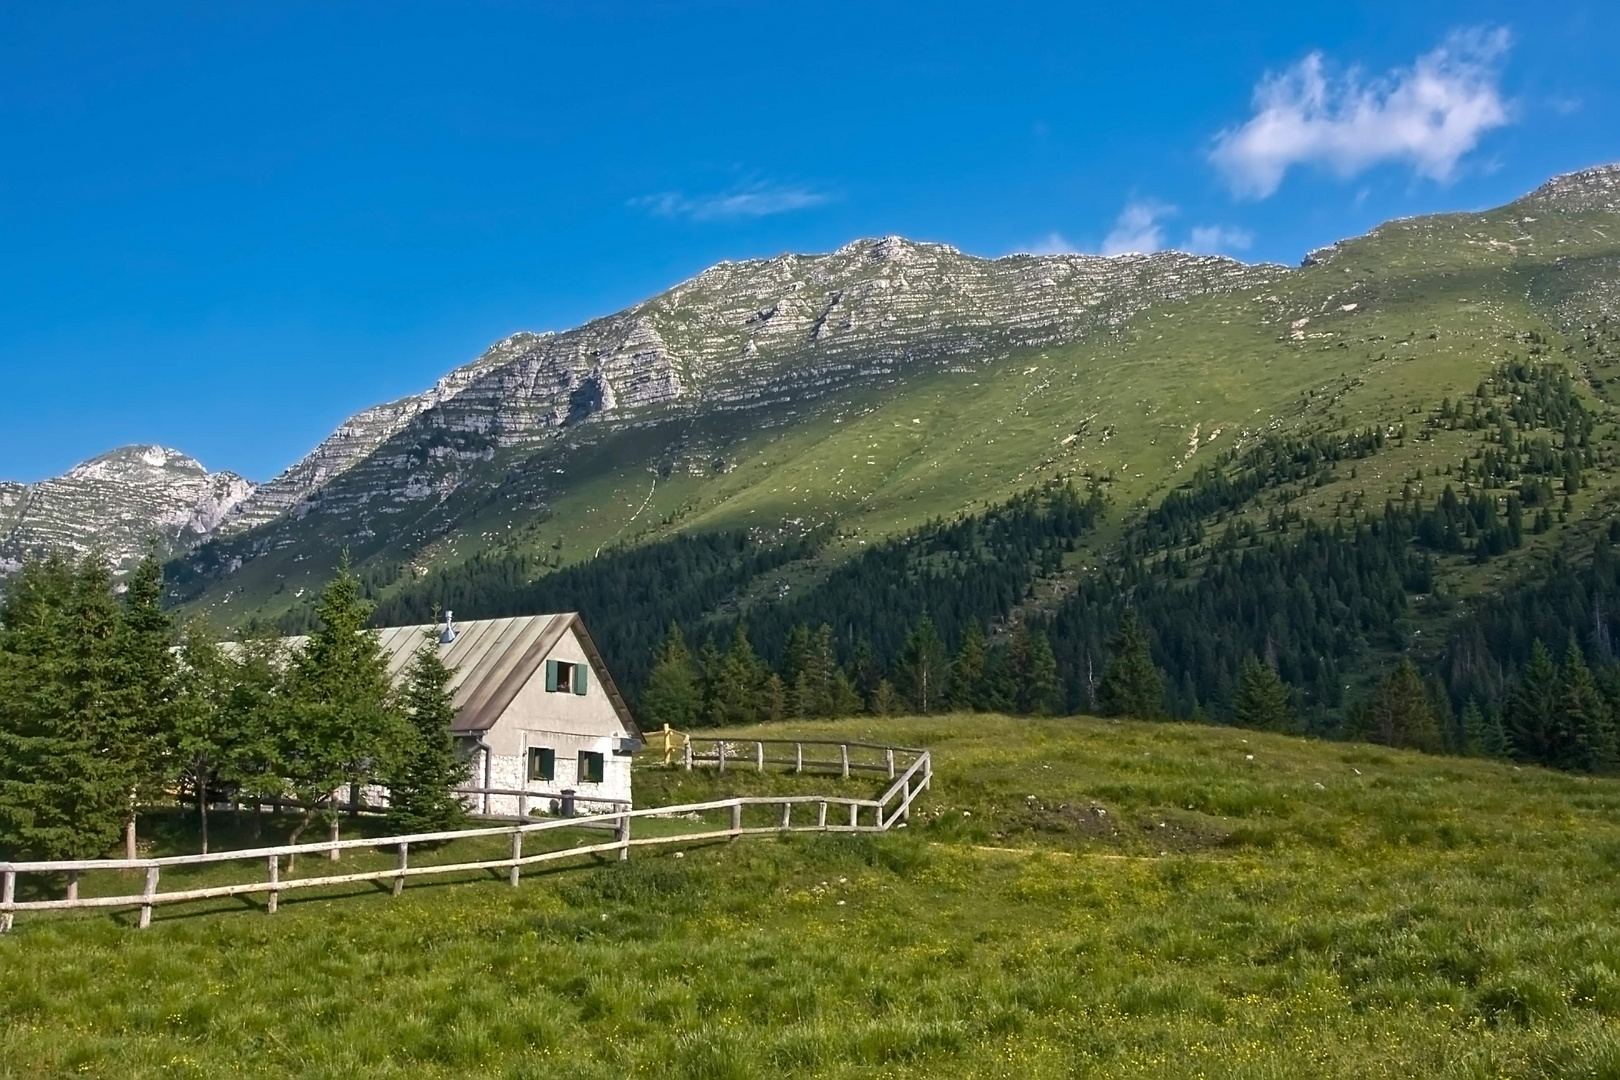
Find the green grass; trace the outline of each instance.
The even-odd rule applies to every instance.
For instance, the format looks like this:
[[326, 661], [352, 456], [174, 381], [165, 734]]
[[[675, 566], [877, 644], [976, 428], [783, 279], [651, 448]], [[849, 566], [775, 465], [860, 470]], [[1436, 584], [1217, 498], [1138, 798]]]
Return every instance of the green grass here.
[[[1620, 1075], [1619, 783], [1492, 764], [1203, 727], [955, 716], [810, 725], [804, 734], [881, 737], [934, 747], [937, 787], [919, 801], [908, 828], [887, 835], [749, 840], [528, 875], [515, 891], [499, 880], [412, 884], [399, 899], [371, 889], [287, 900], [274, 918], [244, 907], [201, 914], [166, 912], [144, 933], [114, 915], [24, 917], [0, 946], [0, 1076], [485, 1076], [538, 1077], [1607, 1076]], [[738, 770], [724, 778], [648, 765], [637, 776], [639, 803], [840, 784]], [[866, 778], [846, 788], [865, 794], [883, 782]]]

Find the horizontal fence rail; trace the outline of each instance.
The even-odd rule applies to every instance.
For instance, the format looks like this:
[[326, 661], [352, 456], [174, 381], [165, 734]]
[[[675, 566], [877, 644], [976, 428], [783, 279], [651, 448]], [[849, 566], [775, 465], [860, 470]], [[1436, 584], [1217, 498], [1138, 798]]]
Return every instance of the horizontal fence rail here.
[[[932, 784], [931, 757], [925, 749], [785, 740], [706, 740], [722, 744], [712, 757], [693, 755], [686, 767], [711, 760], [723, 769], [730, 745], [757, 750], [753, 759], [760, 769], [771, 762], [810, 767], [801, 750], [806, 746], [844, 746], [833, 768], [889, 771], [894, 781], [876, 800], [832, 794], [734, 797], [695, 803], [637, 809], [622, 804], [611, 811], [503, 825], [385, 837], [323, 840], [297, 844], [153, 858], [0, 862], [0, 933], [11, 930], [16, 912], [138, 907], [140, 928], [148, 928], [156, 905], [266, 893], [266, 912], [274, 914], [281, 893], [314, 887], [388, 881], [397, 897], [408, 878], [505, 869], [511, 886], [518, 886], [521, 868], [581, 856], [616, 853], [619, 860], [627, 859], [632, 848], [797, 832], [883, 832], [907, 821], [913, 801]], [[337, 859], [343, 850], [393, 849], [397, 864], [391, 869], [282, 878], [283, 860], [302, 855]], [[263, 880], [169, 891], [160, 889], [163, 869], [255, 861], [265, 866]], [[499, 836], [510, 838], [507, 857], [446, 864], [410, 865], [411, 846]], [[612, 829], [613, 840], [524, 854], [524, 837], [549, 831], [582, 828]], [[84, 872], [143, 871], [141, 893], [112, 896], [80, 896], [79, 881]], [[728, 825], [716, 829], [710, 821], [690, 821], [693, 828], [662, 835], [632, 837], [632, 822], [639, 819], [671, 820], [729, 810]], [[61, 899], [17, 900], [18, 877], [25, 874], [65, 876], [68, 894]], [[743, 826], [744, 808], [774, 806], [780, 811], [770, 826]], [[850, 762], [849, 748], [887, 752], [882, 764]], [[794, 760], [766, 759], [763, 745], [800, 746]], [[814, 808], [814, 823], [794, 819], [795, 809]], [[897, 776], [893, 765], [896, 752], [912, 759]], [[539, 798], [551, 793], [513, 791]]]
[[[835, 772], [846, 779], [854, 772], [881, 772], [893, 779], [899, 769], [927, 757], [925, 749], [863, 742], [842, 742], [830, 740], [747, 739], [695, 736], [685, 736], [679, 753], [682, 766], [688, 770], [712, 766], [723, 774], [728, 768], [751, 767], [762, 773], [768, 764], [789, 767], [794, 773]], [[666, 764], [673, 764], [674, 747], [665, 750]], [[807, 748], [810, 753], [828, 755], [823, 757], [807, 756]]]

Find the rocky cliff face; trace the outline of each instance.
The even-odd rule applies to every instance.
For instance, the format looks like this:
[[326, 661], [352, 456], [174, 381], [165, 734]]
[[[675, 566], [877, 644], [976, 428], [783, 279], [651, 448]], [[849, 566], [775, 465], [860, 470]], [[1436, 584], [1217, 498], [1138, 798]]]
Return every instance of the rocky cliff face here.
[[229, 472], [210, 473], [191, 457], [156, 445], [122, 447], [80, 464], [63, 475], [31, 485], [0, 483], [0, 571], [15, 569], [24, 554], [58, 547], [82, 553], [99, 546], [117, 569], [128, 569], [153, 542], [166, 554], [182, 550], [212, 534], [222, 521], [255, 490], [250, 482]]
[[442, 499], [457, 488], [465, 471], [501, 450], [537, 445], [572, 425], [594, 420], [627, 421], [677, 410], [745, 410], [823, 393], [858, 380], [890, 380], [927, 365], [969, 363], [1017, 347], [1053, 343], [1116, 324], [1152, 304], [1263, 283], [1284, 269], [1176, 253], [1108, 258], [1076, 255], [976, 259], [950, 247], [890, 237], [855, 242], [825, 256], [789, 256], [721, 264], [642, 304], [560, 334], [514, 334], [422, 395], [370, 409], [352, 418], [304, 459], [241, 504], [219, 530], [226, 537], [279, 518], [388, 502]]

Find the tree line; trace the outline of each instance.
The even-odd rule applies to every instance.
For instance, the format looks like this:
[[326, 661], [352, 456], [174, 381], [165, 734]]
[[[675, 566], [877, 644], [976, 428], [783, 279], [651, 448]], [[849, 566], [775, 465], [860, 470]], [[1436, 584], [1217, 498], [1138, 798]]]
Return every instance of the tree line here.
[[159, 563], [149, 557], [133, 572], [120, 596], [105, 559], [93, 553], [77, 561], [61, 553], [28, 560], [8, 581], [0, 605], [0, 851], [10, 857], [81, 858], [101, 856], [123, 836], [126, 857], [135, 858], [139, 814], [177, 797], [194, 803], [206, 852], [209, 803], [224, 798], [296, 801], [303, 811], [292, 842], [320, 815], [333, 816], [344, 794], [373, 783], [390, 788], [389, 823], [400, 832], [439, 828], [458, 821], [463, 808], [451, 789], [467, 777], [449, 731], [454, 715], [448, 688], [453, 676], [432, 647], [418, 651], [400, 688], [391, 687], [377, 636], [364, 630], [369, 612], [346, 560], [319, 598], [316, 626], [301, 650], [289, 650], [274, 633], [222, 645], [200, 621], [180, 626], [162, 606], [163, 580]]

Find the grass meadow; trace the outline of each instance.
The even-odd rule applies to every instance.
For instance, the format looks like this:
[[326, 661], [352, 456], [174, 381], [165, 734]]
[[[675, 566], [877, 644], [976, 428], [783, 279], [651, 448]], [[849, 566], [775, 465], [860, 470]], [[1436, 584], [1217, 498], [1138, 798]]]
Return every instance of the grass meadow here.
[[[936, 787], [918, 802], [908, 827], [885, 835], [750, 839], [528, 873], [514, 890], [496, 873], [458, 882], [415, 880], [399, 898], [371, 886], [286, 897], [273, 917], [255, 900], [159, 910], [151, 930], [134, 931], [130, 914], [24, 915], [0, 944], [0, 1076], [603, 1077], [1620, 1077], [1619, 783], [1495, 764], [1193, 726], [955, 716], [801, 725], [805, 736], [872, 737], [934, 748]], [[882, 781], [665, 771], [650, 756], [636, 779], [640, 805], [744, 792], [873, 789]], [[189, 836], [172, 822], [157, 847], [179, 851]]]

